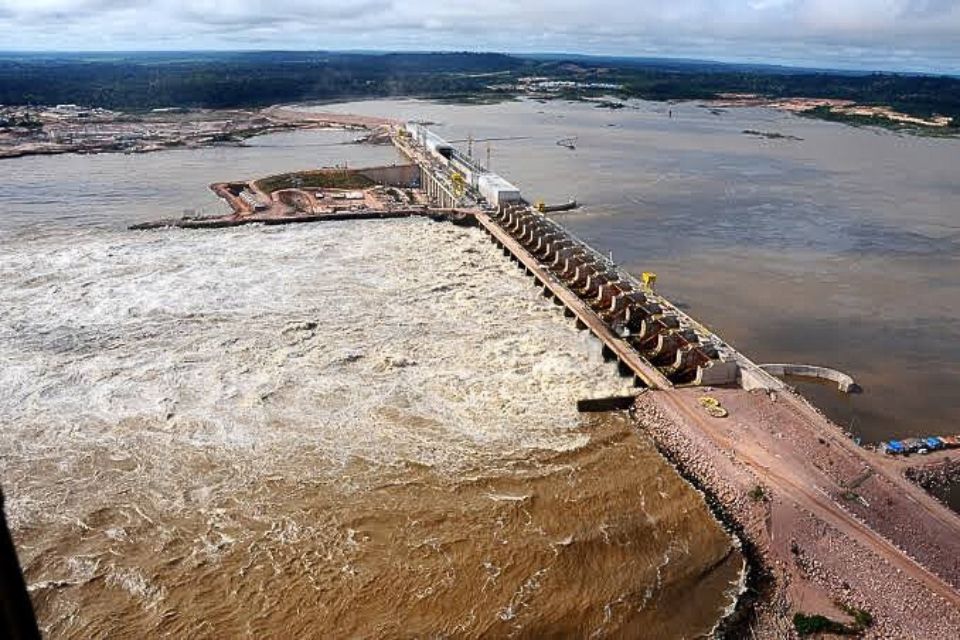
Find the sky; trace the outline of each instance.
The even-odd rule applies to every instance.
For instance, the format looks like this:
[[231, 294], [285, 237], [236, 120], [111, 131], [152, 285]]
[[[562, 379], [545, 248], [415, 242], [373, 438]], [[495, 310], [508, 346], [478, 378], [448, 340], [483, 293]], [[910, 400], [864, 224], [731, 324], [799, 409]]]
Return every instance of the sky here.
[[9, 51], [252, 50], [457, 50], [522, 52], [560, 52], [630, 56], [675, 57], [835, 68], [917, 71], [960, 74], [960, 0], [343, 0], [0, 0], [0, 49]]

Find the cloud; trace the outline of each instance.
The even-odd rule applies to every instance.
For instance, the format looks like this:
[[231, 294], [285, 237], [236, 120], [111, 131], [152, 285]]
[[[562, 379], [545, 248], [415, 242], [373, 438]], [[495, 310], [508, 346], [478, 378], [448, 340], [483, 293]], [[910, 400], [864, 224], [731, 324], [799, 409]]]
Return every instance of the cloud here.
[[562, 51], [627, 55], [661, 55], [855, 67], [960, 71], [960, 0], [673, 0], [668, 3], [651, 0], [489, 0], [481, 3], [462, 0], [0, 0], [0, 41], [4, 49], [217, 49], [270, 48], [274, 49], [357, 48], [436, 50], [453, 49], [524, 51]]
[[351, 0], [347, 2], [312, 2], [308, 0], [280, 0], [273, 2], [245, 2], [241, 0], [184, 0], [171, 3], [172, 13], [183, 23], [210, 26], [222, 25], [226, 26], [239, 25], [253, 26], [266, 24], [315, 25], [319, 23], [341, 23], [388, 12], [393, 4], [392, 0]]
[[119, 10], [130, 10], [140, 8], [147, 8], [155, 4], [149, 0], [5, 0], [1, 9], [6, 11], [6, 15], [25, 20], [57, 16], [72, 19], [106, 14]]

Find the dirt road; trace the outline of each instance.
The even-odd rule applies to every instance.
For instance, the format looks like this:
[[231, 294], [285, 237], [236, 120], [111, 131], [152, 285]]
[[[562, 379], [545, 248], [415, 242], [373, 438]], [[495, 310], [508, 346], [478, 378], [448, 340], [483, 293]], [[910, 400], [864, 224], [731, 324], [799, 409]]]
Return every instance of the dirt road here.
[[[704, 390], [680, 389], [645, 394], [638, 407], [647, 424], [658, 415], [668, 422], [651, 428], [653, 437], [702, 476], [704, 486], [721, 485], [717, 496], [756, 544], [781, 593], [793, 609], [844, 618], [840, 603], [868, 609], [877, 620], [871, 634], [893, 633], [897, 637], [956, 637], [960, 632], [960, 565], [960, 518], [900, 475], [898, 467], [855, 445], [805, 401], [789, 392], [773, 394], [735, 390], [710, 390], [730, 412], [728, 419], [711, 418], [697, 403]], [[916, 613], [923, 606], [925, 618], [938, 620], [929, 629]], [[763, 501], [746, 497], [762, 486]]]

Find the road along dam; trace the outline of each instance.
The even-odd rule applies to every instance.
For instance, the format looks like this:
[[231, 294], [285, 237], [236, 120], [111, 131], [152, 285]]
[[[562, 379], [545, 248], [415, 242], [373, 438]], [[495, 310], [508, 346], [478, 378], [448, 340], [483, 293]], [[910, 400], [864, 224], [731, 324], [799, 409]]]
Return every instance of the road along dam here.
[[516, 262], [580, 329], [588, 330], [602, 342], [605, 357], [617, 361], [621, 375], [632, 377], [638, 390], [632, 412], [638, 424], [691, 482], [704, 491], [717, 516], [739, 535], [753, 567], [739, 613], [756, 637], [791, 637], [799, 615], [822, 615], [868, 637], [954, 638], [960, 634], [960, 518], [908, 480], [888, 459], [858, 446], [810, 403], [654, 290], [655, 276], [634, 277], [528, 204], [518, 189], [417, 122], [394, 127], [393, 143], [420, 168], [420, 184], [433, 206], [467, 212], [511, 261]]

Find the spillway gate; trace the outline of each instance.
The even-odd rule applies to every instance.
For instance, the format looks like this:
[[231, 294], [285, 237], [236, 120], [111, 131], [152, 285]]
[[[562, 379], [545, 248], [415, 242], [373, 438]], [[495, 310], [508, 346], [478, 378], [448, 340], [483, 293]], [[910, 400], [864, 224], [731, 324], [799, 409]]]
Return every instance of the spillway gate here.
[[431, 134], [432, 145], [421, 145], [408, 135], [394, 136], [396, 146], [421, 167], [422, 179], [440, 205], [468, 208], [480, 226], [503, 251], [537, 281], [547, 295], [563, 306], [567, 315], [575, 318], [579, 328], [590, 330], [602, 343], [605, 357], [617, 360], [622, 374], [635, 376], [636, 384], [656, 389], [668, 389], [678, 385], [721, 385], [738, 384], [746, 388], [781, 388], [782, 384], [646, 285], [641, 283], [554, 221], [535, 210], [514, 191], [509, 191], [511, 201], [484, 204], [484, 197], [474, 188], [457, 194], [448, 186], [456, 182], [450, 176], [459, 169], [450, 166], [442, 139]]

